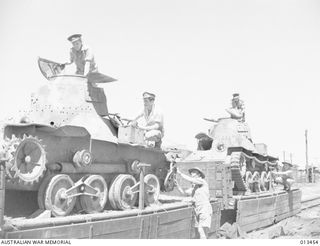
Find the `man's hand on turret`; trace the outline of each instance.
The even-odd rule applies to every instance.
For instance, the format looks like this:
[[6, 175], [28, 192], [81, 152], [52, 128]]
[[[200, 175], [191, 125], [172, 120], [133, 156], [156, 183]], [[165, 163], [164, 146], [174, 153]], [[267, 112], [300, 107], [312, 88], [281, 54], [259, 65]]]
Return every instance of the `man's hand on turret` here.
[[134, 120], [129, 123], [129, 125], [133, 127], [138, 128], [138, 122]]

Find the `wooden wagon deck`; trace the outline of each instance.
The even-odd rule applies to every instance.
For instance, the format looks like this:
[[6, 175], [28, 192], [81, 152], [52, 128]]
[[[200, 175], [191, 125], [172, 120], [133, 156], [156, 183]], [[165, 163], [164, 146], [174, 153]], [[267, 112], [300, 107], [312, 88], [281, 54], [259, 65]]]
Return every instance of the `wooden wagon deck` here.
[[[186, 202], [177, 201], [147, 208], [143, 210], [134, 209], [129, 211], [110, 211], [97, 214], [75, 215], [60, 218], [30, 219], [14, 219], [7, 222], [2, 233], [4, 238], [18, 239], [19, 238], [59, 238], [72, 239], [79, 238], [122, 239], [138, 239], [173, 238], [175, 239], [182, 238], [186, 239], [195, 237], [195, 229], [193, 226], [193, 208]], [[211, 201], [212, 207], [214, 212], [210, 234], [211, 239], [215, 237], [220, 225], [220, 202], [216, 201]]]
[[[0, 237], [11, 239], [34, 238], [50, 238], [55, 239], [59, 238], [72, 239], [80, 238], [87, 239], [156, 239], [186, 239], [195, 238], [195, 229], [193, 226], [193, 209], [187, 199], [181, 197], [173, 196], [161, 195], [161, 205], [154, 205], [143, 210], [135, 209], [124, 211], [106, 211], [102, 213], [74, 215], [56, 218], [18, 219], [7, 220], [2, 232], [0, 232]], [[225, 207], [221, 199], [214, 199], [210, 201], [214, 212], [212, 218], [211, 228], [209, 234], [209, 238], [216, 238], [220, 227], [225, 222], [237, 223], [242, 230], [247, 232], [271, 225], [281, 220], [299, 213], [301, 206], [301, 189], [294, 189], [289, 192], [278, 190], [271, 192], [262, 192], [258, 194], [235, 196], [230, 200], [234, 204], [232, 209], [223, 210]], [[231, 220], [225, 217], [231, 215], [225, 211], [231, 211], [233, 217]]]

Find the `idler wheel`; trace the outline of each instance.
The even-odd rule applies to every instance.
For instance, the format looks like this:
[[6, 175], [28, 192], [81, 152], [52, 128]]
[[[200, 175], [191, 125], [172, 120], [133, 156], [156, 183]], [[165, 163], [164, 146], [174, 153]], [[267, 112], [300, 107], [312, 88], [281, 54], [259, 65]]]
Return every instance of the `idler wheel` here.
[[75, 189], [67, 191], [74, 186], [74, 183], [68, 175], [64, 174], [60, 174], [51, 178], [50, 182], [48, 184], [45, 194], [45, 208], [51, 211], [53, 216], [59, 217], [60, 216], [65, 216], [69, 214], [75, 206], [76, 200], [76, 196], [71, 196], [77, 194]]
[[160, 192], [160, 184], [158, 179], [155, 175], [151, 174], [149, 174], [144, 177], [145, 187], [145, 203], [148, 207], [148, 205], [157, 203], [158, 201], [159, 196]]
[[115, 209], [124, 210], [132, 208], [136, 203], [137, 199], [137, 192], [135, 192], [131, 189], [136, 185], [136, 181], [135, 178], [131, 175], [121, 174], [116, 177], [112, 183], [111, 188], [110, 186], [109, 197], [110, 205]]
[[[84, 183], [97, 191], [97, 193], [96, 194], [92, 196], [88, 195], [81, 195], [79, 198], [79, 203], [81, 207], [81, 209], [85, 211], [87, 213], [95, 213], [103, 211], [104, 208], [106, 204], [108, 197], [108, 188], [106, 183], [103, 177], [99, 175], [91, 175], [85, 179]], [[86, 190], [83, 192], [86, 193]]]

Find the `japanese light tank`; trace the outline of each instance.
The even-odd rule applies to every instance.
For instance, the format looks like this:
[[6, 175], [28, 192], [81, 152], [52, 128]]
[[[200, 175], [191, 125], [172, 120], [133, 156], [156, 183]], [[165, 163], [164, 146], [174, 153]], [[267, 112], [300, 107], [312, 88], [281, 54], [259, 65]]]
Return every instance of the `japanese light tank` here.
[[271, 171], [277, 164], [278, 159], [267, 154], [267, 145], [262, 143], [253, 143], [249, 126], [246, 122], [232, 118], [221, 118], [217, 120], [213, 120], [205, 119], [214, 122], [214, 123], [207, 133], [202, 132], [196, 135], [198, 142], [197, 151], [188, 157], [190, 160], [198, 157], [195, 156], [202, 156], [203, 160], [207, 159], [216, 160], [224, 160], [224, 162], [231, 166], [231, 174], [234, 185], [233, 188], [233, 195], [241, 194], [271, 190], [272, 180]]
[[53, 216], [66, 216], [74, 210], [90, 213], [101, 212], [107, 205], [113, 209], [123, 210], [136, 206], [139, 189], [139, 170], [144, 170], [145, 195], [144, 195], [146, 204], [156, 201], [166, 176], [169, 163], [166, 158], [164, 151], [158, 148], [149, 148], [141, 144], [132, 144], [128, 141], [121, 142], [118, 137], [121, 129], [126, 127], [117, 124], [122, 123], [121, 118], [108, 112], [106, 97], [103, 88], [98, 87], [97, 84], [115, 81], [115, 79], [99, 73], [91, 73], [87, 77], [79, 75], [62, 75], [60, 64], [39, 58], [38, 62], [41, 72], [49, 80], [32, 95], [30, 109], [23, 110], [19, 121], [14, 124], [6, 124], [3, 129], [3, 144], [6, 157], [6, 190], [38, 191], [38, 204], [40, 209], [49, 210]]

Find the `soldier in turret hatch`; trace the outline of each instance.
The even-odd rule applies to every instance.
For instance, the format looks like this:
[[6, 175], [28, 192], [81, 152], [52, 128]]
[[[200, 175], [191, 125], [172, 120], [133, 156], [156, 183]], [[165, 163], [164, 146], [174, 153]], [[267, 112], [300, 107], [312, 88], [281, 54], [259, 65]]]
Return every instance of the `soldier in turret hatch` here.
[[245, 109], [243, 100], [240, 100], [240, 96], [239, 93], [234, 93], [233, 96], [231, 103], [231, 107], [232, 106], [229, 110], [228, 108], [227, 111], [231, 116], [231, 118], [239, 120], [240, 122], [244, 122], [245, 120]]
[[[164, 133], [164, 122], [163, 115], [155, 105], [155, 94], [148, 92], [144, 92], [143, 95], [144, 108], [142, 112], [130, 123], [133, 126], [139, 127], [140, 129], [145, 130], [145, 140], [147, 141], [147, 145], [150, 147], [154, 147], [159, 148], [161, 147], [162, 140]], [[138, 125], [136, 120], [140, 119], [141, 117], [144, 121], [142, 126]]]
[[71, 42], [73, 47], [70, 50], [70, 62], [61, 65], [61, 68], [64, 69], [65, 65], [69, 65], [73, 63], [75, 63], [76, 67], [76, 74], [83, 75], [87, 76], [86, 75], [90, 72], [98, 72], [97, 64], [96, 64], [93, 53], [89, 47], [83, 44], [81, 36], [83, 35], [79, 34], [75, 34], [68, 37], [68, 41], [70, 41]]

